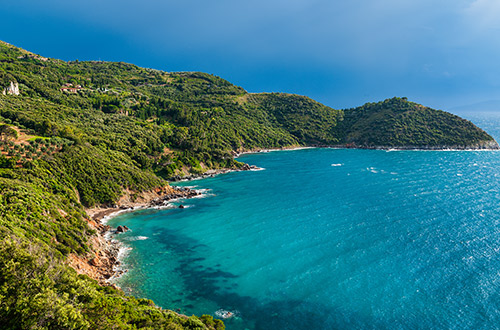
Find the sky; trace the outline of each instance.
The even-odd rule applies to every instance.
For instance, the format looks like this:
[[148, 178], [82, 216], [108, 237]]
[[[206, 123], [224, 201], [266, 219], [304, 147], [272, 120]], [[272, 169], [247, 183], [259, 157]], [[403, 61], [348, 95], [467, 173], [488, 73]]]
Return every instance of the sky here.
[[130, 1], [91, 0], [81, 1], [55, 0], [23, 0], [3, 2], [0, 11], [0, 39], [40, 55], [66, 60], [94, 60], [121, 61], [166, 71], [202, 71], [219, 76], [251, 92], [285, 92], [305, 95], [334, 108], [347, 108], [398, 96], [438, 109], [448, 110], [470, 104], [500, 100], [500, 0], [331, 0], [152, 0]]

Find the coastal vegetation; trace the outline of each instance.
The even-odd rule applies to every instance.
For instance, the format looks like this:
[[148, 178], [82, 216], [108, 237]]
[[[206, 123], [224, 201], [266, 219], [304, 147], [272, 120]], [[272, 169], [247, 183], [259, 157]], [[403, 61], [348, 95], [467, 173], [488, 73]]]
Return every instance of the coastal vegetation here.
[[492, 137], [469, 122], [446, 112], [434, 110], [401, 98], [395, 98], [353, 109], [335, 110], [304, 96], [279, 93], [251, 94], [221, 78], [204, 73], [192, 72], [171, 73], [142, 68], [126, 63], [63, 61], [45, 58], [0, 41], [0, 91], [12, 84], [19, 85], [19, 95], [0, 94], [0, 324], [9, 329], [224, 329], [223, 323], [208, 316], [188, 317], [156, 307], [153, 302], [124, 295], [121, 291], [110, 286], [102, 286], [88, 276], [79, 274], [67, 264], [71, 255], [90, 259], [96, 255], [91, 240], [97, 234], [85, 209], [92, 206], [114, 206], [125, 191], [142, 192], [166, 185], [171, 177], [202, 173], [209, 169], [239, 169], [244, 165], [233, 158], [235, 154], [242, 151], [299, 146], [475, 148], [498, 147]]

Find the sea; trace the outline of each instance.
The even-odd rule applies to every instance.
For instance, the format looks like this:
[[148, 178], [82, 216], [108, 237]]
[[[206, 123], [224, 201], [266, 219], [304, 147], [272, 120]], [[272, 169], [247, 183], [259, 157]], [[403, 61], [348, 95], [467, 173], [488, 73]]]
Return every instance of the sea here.
[[[159, 306], [188, 315], [206, 314], [223, 319], [228, 330], [259, 329], [264, 330], [287, 329], [500, 329], [500, 151], [417, 151], [326, 149], [304, 149], [242, 155], [238, 160], [262, 168], [254, 171], [237, 172], [177, 184], [202, 191], [200, 198], [176, 201], [167, 209], [147, 209], [121, 214], [107, 221], [110, 226], [127, 225], [131, 231], [114, 236], [124, 245], [121, 267], [128, 272], [114, 280], [127, 294], [151, 299]], [[489, 113], [463, 115], [500, 140], [500, 115]]]

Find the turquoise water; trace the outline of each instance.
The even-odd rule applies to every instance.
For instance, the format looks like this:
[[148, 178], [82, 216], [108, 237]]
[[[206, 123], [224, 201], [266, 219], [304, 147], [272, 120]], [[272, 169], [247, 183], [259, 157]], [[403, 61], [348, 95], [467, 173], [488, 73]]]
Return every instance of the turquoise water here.
[[[240, 160], [266, 169], [262, 171], [231, 173], [208, 179], [183, 183], [206, 191], [204, 197], [182, 201], [186, 209], [144, 210], [120, 215], [109, 221], [112, 226], [125, 225], [133, 230], [117, 237], [131, 248], [124, 259], [124, 265], [131, 269], [117, 281], [127, 293], [152, 299], [160, 306], [190, 314], [213, 314], [219, 309], [238, 311], [238, 316], [225, 321], [228, 329], [500, 329], [500, 151], [396, 151], [309, 149], [303, 150], [245, 155]], [[497, 126], [488, 121], [494, 134]]]

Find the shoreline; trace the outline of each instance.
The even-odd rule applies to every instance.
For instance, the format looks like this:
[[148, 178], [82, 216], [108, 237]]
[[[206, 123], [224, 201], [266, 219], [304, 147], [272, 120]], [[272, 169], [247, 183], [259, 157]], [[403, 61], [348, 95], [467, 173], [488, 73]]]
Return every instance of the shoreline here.
[[[86, 256], [69, 255], [69, 265], [80, 274], [85, 274], [97, 281], [104, 286], [111, 286], [118, 288], [112, 281], [127, 271], [119, 268], [121, 262], [119, 256], [124, 246], [114, 238], [114, 230], [106, 224], [108, 219], [122, 213], [142, 209], [167, 207], [172, 200], [191, 198], [201, 195], [198, 191], [188, 188], [168, 185], [137, 194], [127, 189], [115, 205], [102, 207], [84, 208], [88, 217], [86, 220], [89, 226], [97, 232], [89, 239], [93, 251]], [[236, 158], [248, 154], [265, 153], [279, 151], [291, 151], [316, 148], [381, 150], [390, 151], [498, 151], [498, 148], [471, 148], [419, 147], [385, 147], [381, 146], [371, 147], [366, 147], [342, 145], [329, 146], [325, 145], [318, 145], [314, 146], [296, 146], [272, 149], [256, 149], [232, 154]], [[214, 169], [198, 175], [178, 176], [169, 179], [170, 183], [189, 181], [213, 177], [220, 174], [243, 171], [262, 170], [256, 166], [246, 164], [238, 169]]]
[[411, 146], [400, 146], [396, 147], [388, 146], [360, 146], [338, 145], [311, 145], [313, 146], [308, 146], [288, 148], [262, 149], [241, 152], [236, 154], [235, 158], [248, 154], [253, 154], [273, 152], [280, 151], [290, 151], [310, 149], [341, 149], [364, 150], [398, 151], [500, 151], [500, 147], [471, 147], [449, 146], [438, 146], [440, 147], [424, 146], [417, 147]]
[[107, 220], [124, 212], [129, 212], [141, 209], [167, 207], [171, 201], [182, 199], [191, 198], [202, 195], [201, 193], [193, 189], [170, 186], [165, 186], [138, 194], [135, 198], [133, 192], [127, 190], [125, 193], [115, 205], [107, 207], [100, 207], [86, 208], [85, 211], [89, 217], [86, 220], [90, 228], [94, 229], [97, 233], [90, 238], [89, 243], [93, 251], [85, 256], [81, 256], [74, 254], [69, 255], [69, 265], [76, 270], [78, 274], [84, 274], [99, 282], [100, 285], [113, 287], [117, 289], [120, 288], [111, 281], [127, 271], [119, 269], [121, 262], [119, 257], [123, 249], [123, 244], [114, 238], [119, 232], [117, 229], [107, 225]]
[[203, 195], [198, 190], [170, 185], [170, 183], [190, 181], [212, 177], [221, 174], [244, 171], [262, 170], [256, 166], [246, 164], [240, 169], [213, 169], [199, 175], [192, 175], [168, 179], [169, 185], [160, 187], [137, 194], [129, 190], [124, 190], [124, 194], [115, 205], [84, 208], [88, 218], [85, 219], [90, 227], [97, 232], [90, 239], [90, 244], [92, 248], [92, 252], [85, 256], [79, 256], [75, 254], [69, 254], [69, 265], [80, 274], [84, 274], [97, 281], [101, 286], [111, 286], [118, 290], [122, 289], [111, 281], [124, 274], [127, 270], [119, 269], [121, 262], [120, 257], [124, 248], [124, 244], [115, 239], [116, 230], [107, 224], [107, 220], [122, 213], [143, 209], [156, 208], [166, 208], [172, 201], [197, 197]]
[[250, 154], [266, 153], [270, 152], [283, 151], [291, 151], [309, 149], [319, 148], [316, 146], [289, 146], [291, 147], [270, 148], [267, 149], [263, 148], [258, 148], [246, 151], [236, 152], [233, 153], [234, 158], [237, 158], [243, 155]]
[[499, 150], [500, 148], [499, 144], [494, 140], [492, 141], [484, 141], [483, 143], [479, 143], [475, 145], [468, 146], [458, 145], [450, 145], [432, 146], [428, 145], [416, 146], [389, 146], [377, 145], [373, 146], [361, 145], [357, 145], [354, 143], [350, 143], [339, 145], [312, 145], [312, 147], [321, 148], [349, 149], [376, 150], [403, 150], [426, 151], [478, 151], [483, 150], [490, 151]]
[[296, 146], [265, 149], [253, 149], [248, 151], [234, 152], [234, 158], [249, 154], [254, 154], [281, 151], [290, 151], [310, 149], [343, 149], [366, 150], [396, 151], [500, 151], [500, 146], [494, 142], [488, 146], [475, 146], [471, 147], [459, 146], [418, 146], [420, 147], [411, 146], [360, 146], [352, 144], [332, 145], [316, 145]]
[[245, 164], [242, 168], [236, 169], [223, 168], [219, 169], [212, 169], [200, 174], [194, 174], [183, 176], [177, 175], [172, 177], [167, 180], [169, 183], [182, 182], [190, 181], [208, 178], [213, 177], [217, 175], [235, 172], [251, 170], [257, 167], [251, 165]]

